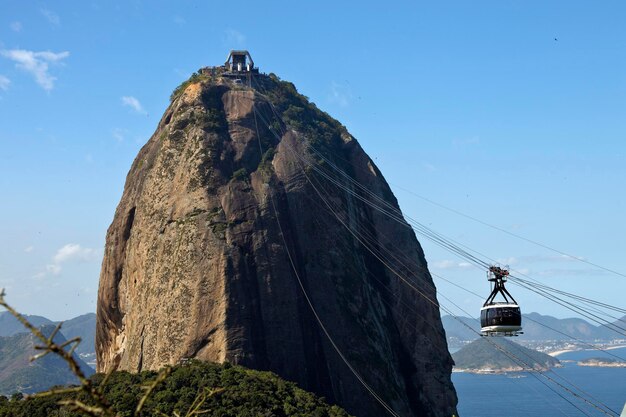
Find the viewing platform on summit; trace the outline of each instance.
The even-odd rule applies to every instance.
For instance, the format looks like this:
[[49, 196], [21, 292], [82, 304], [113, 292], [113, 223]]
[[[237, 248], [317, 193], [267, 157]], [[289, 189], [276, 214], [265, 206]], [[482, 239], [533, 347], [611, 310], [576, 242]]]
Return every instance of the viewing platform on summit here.
[[227, 71], [231, 73], [259, 73], [258, 68], [254, 68], [254, 62], [250, 54], [247, 50], [231, 50], [227, 59], [224, 66]]

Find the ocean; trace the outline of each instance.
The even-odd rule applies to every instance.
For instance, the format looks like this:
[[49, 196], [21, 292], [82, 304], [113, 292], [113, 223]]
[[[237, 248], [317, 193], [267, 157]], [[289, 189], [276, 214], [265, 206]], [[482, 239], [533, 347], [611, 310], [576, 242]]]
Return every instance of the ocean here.
[[[587, 404], [536, 373], [537, 379], [529, 373], [514, 373], [503, 375], [482, 375], [462, 373], [453, 373], [452, 377], [459, 399], [458, 409], [460, 417], [563, 417], [605, 416], [607, 415]], [[574, 386], [586, 392], [615, 412], [619, 416], [626, 402], [626, 368], [578, 367], [575, 361], [597, 357], [611, 357], [602, 352], [591, 350], [564, 353], [558, 356], [558, 360], [571, 362], [564, 362], [562, 367], [546, 373], [549, 377], [574, 390]], [[609, 351], [613, 354], [626, 359], [626, 347]], [[571, 404], [554, 393], [550, 388], [563, 395]], [[577, 410], [574, 405], [584, 411]]]

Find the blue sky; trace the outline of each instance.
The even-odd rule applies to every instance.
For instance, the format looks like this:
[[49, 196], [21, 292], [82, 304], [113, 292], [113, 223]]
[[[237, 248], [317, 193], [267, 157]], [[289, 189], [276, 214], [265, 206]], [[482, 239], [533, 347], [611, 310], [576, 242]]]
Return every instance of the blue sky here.
[[[626, 27], [624, 2], [532, 1], [454, 2], [261, 2], [139, 1], [76, 1], [30, 2], [1, 0], [0, 5], [0, 237], [0, 287], [7, 287], [8, 299], [22, 311], [62, 320], [95, 309], [98, 276], [106, 231], [120, 197], [126, 173], [140, 146], [148, 140], [169, 101], [170, 92], [200, 66], [222, 64], [230, 49], [248, 48], [260, 69], [294, 82], [301, 92], [348, 127], [385, 174], [406, 213], [438, 231], [534, 277], [543, 283], [624, 307], [626, 279], [594, 269], [474, 223], [414, 197], [406, 189], [503, 228], [621, 272], [626, 272], [626, 192]], [[422, 240], [432, 271], [482, 294], [489, 293], [483, 271], [463, 266], [462, 261]], [[573, 314], [515, 287], [511, 287], [524, 310], [565, 317]], [[436, 279], [440, 291], [470, 312], [476, 312], [482, 301]]]

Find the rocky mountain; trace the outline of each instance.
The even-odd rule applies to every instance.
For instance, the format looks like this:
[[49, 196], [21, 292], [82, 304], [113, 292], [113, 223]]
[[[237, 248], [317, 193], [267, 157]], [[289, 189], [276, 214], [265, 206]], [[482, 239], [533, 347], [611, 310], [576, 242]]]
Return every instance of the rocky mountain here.
[[[356, 377], [353, 370], [401, 416], [449, 416], [456, 413], [456, 395], [450, 378], [452, 366], [436, 302], [436, 293], [421, 247], [408, 224], [390, 219], [338, 186], [355, 188], [347, 178], [335, 174], [332, 181], [319, 172], [333, 163], [391, 208], [399, 210], [397, 202], [378, 168], [344, 127], [299, 94], [293, 84], [260, 73], [244, 83], [229, 80], [220, 68], [205, 68], [177, 89], [155, 132], [137, 156], [127, 176], [124, 192], [107, 235], [98, 297], [96, 343], [99, 371], [107, 371], [118, 362], [121, 370], [138, 371], [153, 369], [188, 358], [231, 363], [272, 371], [361, 417], [385, 415], [385, 411]], [[387, 259], [395, 274], [379, 260], [388, 253], [402, 254], [405, 260]], [[420, 291], [422, 295], [404, 283], [403, 278]], [[352, 371], [334, 348], [338, 347]]]
[[453, 358], [455, 362], [455, 370], [470, 372], [508, 372], [530, 370], [546, 370], [558, 365], [561, 362], [551, 356], [531, 349], [526, 348], [504, 337], [484, 337], [478, 339], [462, 348], [453, 354]]
[[[8, 395], [15, 392], [30, 393], [42, 391], [57, 385], [62, 385], [78, 383], [77, 379], [70, 371], [67, 364], [60, 358], [54, 355], [47, 355], [31, 363], [30, 358], [39, 352], [34, 349], [35, 345], [41, 345], [31, 333], [18, 333], [12, 336], [6, 336], [0, 337], [0, 394]], [[77, 356], [75, 356], [82, 370], [88, 375], [92, 374], [93, 370]], [[62, 333], [56, 333], [55, 342], [61, 343], [67, 340]], [[55, 327], [48, 325], [41, 328], [44, 333], [49, 335]]]

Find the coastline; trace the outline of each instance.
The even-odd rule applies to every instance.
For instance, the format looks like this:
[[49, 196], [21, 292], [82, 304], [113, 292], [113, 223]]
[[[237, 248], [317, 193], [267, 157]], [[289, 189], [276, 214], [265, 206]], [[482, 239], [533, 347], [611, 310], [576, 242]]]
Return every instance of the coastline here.
[[582, 367], [590, 367], [611, 368], [626, 368], [626, 363], [600, 363], [602, 362], [596, 363], [587, 363], [579, 362], [578, 361], [577, 366]]
[[564, 350], [560, 350], [552, 352], [546, 353], [549, 355], [553, 357], [557, 357], [557, 356], [565, 353], [572, 352], [580, 350], [581, 349], [562, 349]]
[[559, 364], [553, 367], [546, 367], [544, 366], [532, 368], [513, 367], [507, 368], [494, 369], [490, 368], [479, 368], [481, 369], [471, 368], [468, 369], [464, 368], [458, 368], [454, 367], [451, 373], [464, 373], [486, 375], [499, 375], [511, 373], [530, 372], [544, 372], [549, 370], [553, 368], [557, 368], [563, 366]]
[[584, 351], [603, 350], [605, 351], [626, 348], [626, 344], [618, 344], [616, 345], [610, 345], [606, 346], [598, 345], [597, 349], [582, 348], [578, 348], [574, 347], [555, 351], [547, 353], [549, 356], [556, 357], [562, 354], [573, 352]]
[[590, 358], [592, 359], [582, 360], [577, 362], [577, 365], [583, 367], [594, 367], [615, 368], [626, 368], [626, 361], [618, 361], [611, 359], [609, 360], [601, 358]]
[[612, 345], [605, 348], [603, 349], [606, 350], [613, 350], [622, 348], [626, 348], [626, 344], [621, 344], [619, 345]]

